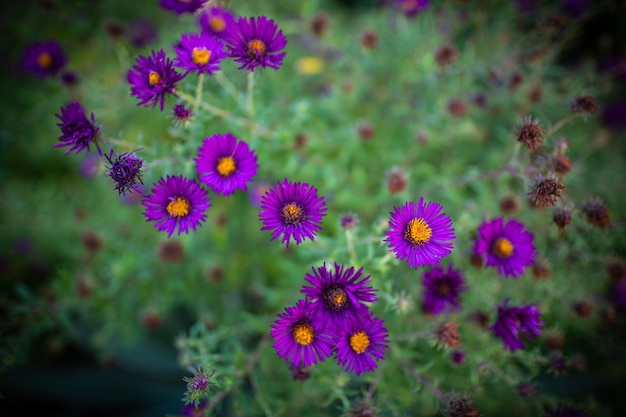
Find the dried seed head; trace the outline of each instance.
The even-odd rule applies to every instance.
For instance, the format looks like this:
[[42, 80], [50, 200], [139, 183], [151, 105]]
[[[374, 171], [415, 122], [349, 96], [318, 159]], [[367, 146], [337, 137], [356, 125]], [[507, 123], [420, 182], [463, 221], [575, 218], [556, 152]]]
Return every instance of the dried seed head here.
[[558, 330], [550, 330], [544, 333], [544, 343], [547, 349], [552, 350], [561, 350], [565, 343], [565, 338], [562, 332]]
[[535, 205], [542, 208], [550, 205], [554, 206], [557, 201], [561, 199], [561, 191], [567, 187], [551, 174], [544, 177], [540, 174], [535, 176], [535, 182], [532, 184], [528, 195], [531, 201], [535, 203]]
[[561, 175], [565, 175], [571, 170], [572, 166], [572, 162], [570, 158], [564, 155], [558, 155], [553, 157], [550, 163], [551, 167], [557, 174]]
[[353, 417], [377, 417], [379, 409], [368, 402], [364, 401], [359, 403], [356, 407], [348, 412], [348, 416]]
[[140, 315], [140, 320], [143, 326], [147, 330], [152, 330], [156, 329], [160, 327], [163, 321], [162, 317], [155, 311], [150, 310], [146, 310]]
[[301, 150], [305, 148], [307, 143], [308, 139], [307, 135], [303, 133], [299, 133], [294, 137], [295, 147], [296, 149]]
[[479, 268], [479, 269], [484, 267], [485, 261], [483, 254], [476, 253], [476, 252], [472, 250], [469, 254], [469, 258], [470, 262], [474, 267]]
[[611, 281], [619, 281], [622, 277], [626, 276], [626, 263], [623, 259], [619, 258], [615, 258], [608, 261], [606, 268], [609, 275]]
[[524, 76], [520, 71], [516, 71], [511, 74], [511, 75], [508, 82], [508, 86], [509, 90], [513, 91], [517, 90], [524, 80]]
[[540, 259], [536, 259], [532, 266], [532, 271], [533, 277], [535, 281], [542, 279], [549, 279], [551, 276], [551, 269], [549, 264], [544, 260]]
[[458, 50], [454, 46], [450, 45], [444, 45], [440, 47], [435, 51], [435, 58], [437, 65], [441, 68], [445, 67], [452, 64], [457, 60], [458, 56]]
[[587, 113], [596, 114], [598, 111], [598, 106], [596, 101], [594, 97], [589, 95], [584, 96], [578, 96], [573, 99], [570, 103], [570, 108], [572, 112], [577, 113]]
[[317, 37], [322, 37], [326, 32], [329, 26], [330, 20], [329, 14], [324, 11], [320, 11], [313, 17], [310, 23], [310, 28], [312, 33]]
[[378, 45], [379, 38], [377, 33], [374, 31], [370, 30], [366, 30], [362, 33], [360, 41], [363, 48], [370, 50], [375, 49]]
[[543, 97], [543, 90], [541, 86], [542, 85], [537, 84], [532, 87], [529, 92], [529, 99], [531, 103], [535, 104], [541, 101]]
[[585, 202], [581, 204], [581, 209], [587, 220], [589, 224], [604, 229], [608, 228], [610, 224], [610, 215], [606, 206], [602, 200], [598, 199], [594, 199], [589, 202]]
[[486, 328], [489, 323], [490, 318], [488, 313], [484, 311], [480, 310], [476, 310], [469, 315], [469, 319], [473, 322], [475, 323], [482, 328]]
[[544, 133], [539, 125], [539, 121], [536, 119], [533, 120], [530, 116], [527, 116], [522, 122], [515, 127], [515, 132], [517, 141], [522, 142], [528, 149], [533, 150], [537, 149], [543, 142], [544, 138], [543, 137]]
[[312, 371], [312, 367], [294, 366], [290, 366], [292, 365], [289, 366], [290, 370], [292, 379], [298, 381], [303, 381], [308, 380], [310, 376]]
[[509, 215], [513, 214], [519, 210], [520, 204], [518, 199], [514, 196], [510, 195], [504, 197], [500, 200], [499, 205], [501, 212], [505, 215]]
[[572, 309], [577, 316], [583, 318], [588, 317], [593, 311], [593, 305], [589, 302], [585, 300], [578, 300], [572, 303]]
[[437, 341], [445, 345], [450, 348], [459, 348], [461, 345], [460, 334], [458, 330], [458, 324], [451, 322], [445, 322], [439, 326], [436, 331], [435, 334]]
[[101, 248], [103, 242], [99, 235], [92, 231], [88, 231], [82, 234], [82, 241], [84, 245], [90, 253], [94, 254], [98, 252]]
[[463, 99], [457, 98], [453, 98], [448, 101], [447, 105], [447, 109], [450, 114], [456, 117], [461, 117], [467, 114], [469, 108], [467, 104]]
[[566, 206], [558, 206], [555, 210], [553, 216], [553, 220], [555, 224], [556, 224], [560, 231], [564, 231], [569, 225], [571, 223], [572, 217], [571, 209]]
[[481, 417], [482, 415], [478, 409], [471, 402], [470, 397], [471, 396], [467, 395], [461, 398], [452, 398], [449, 400], [447, 414], [450, 417]]
[[388, 190], [391, 195], [403, 192], [406, 188], [408, 184], [408, 180], [405, 172], [402, 168], [394, 167], [387, 175], [387, 186]]
[[365, 141], [370, 140], [374, 136], [375, 130], [373, 126], [370, 122], [366, 121], [362, 121], [358, 123], [357, 128], [357, 132], [360, 138]]
[[179, 241], [173, 240], [170, 240], [163, 242], [159, 245], [158, 254], [159, 257], [162, 261], [170, 263], [175, 263], [181, 261], [184, 256], [184, 249], [182, 245]]

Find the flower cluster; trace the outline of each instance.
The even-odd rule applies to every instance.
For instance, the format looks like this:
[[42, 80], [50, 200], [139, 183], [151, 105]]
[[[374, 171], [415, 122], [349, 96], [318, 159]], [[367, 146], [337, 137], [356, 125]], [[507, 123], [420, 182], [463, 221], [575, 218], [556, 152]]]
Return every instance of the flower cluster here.
[[298, 300], [295, 306], [287, 307], [272, 326], [271, 332], [277, 353], [293, 367], [308, 367], [324, 360], [334, 354], [338, 364], [344, 367], [346, 371], [359, 375], [364, 372], [369, 372], [377, 367], [377, 361], [382, 360], [388, 343], [387, 332], [382, 319], [374, 317], [367, 304], [378, 300], [374, 294], [376, 290], [369, 286], [370, 276], [363, 276], [363, 267], [355, 271], [354, 267], [347, 268], [343, 265], [334, 263], [334, 269], [330, 269], [325, 263], [319, 268], [312, 267], [312, 274], [307, 274], [305, 279], [309, 285], [304, 285], [301, 290], [306, 298]]

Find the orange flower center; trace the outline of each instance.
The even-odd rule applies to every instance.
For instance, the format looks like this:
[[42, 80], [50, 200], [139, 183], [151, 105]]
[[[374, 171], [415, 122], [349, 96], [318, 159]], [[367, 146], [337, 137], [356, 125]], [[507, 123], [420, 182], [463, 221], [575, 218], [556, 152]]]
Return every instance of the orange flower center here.
[[264, 42], [260, 40], [256, 39], [252, 40], [248, 43], [248, 54], [250, 58], [255, 58], [264, 56], [266, 51], [266, 46]]
[[195, 65], [205, 65], [209, 62], [211, 55], [211, 51], [205, 48], [206, 47], [201, 47], [199, 48], [197, 47], [192, 49], [192, 60]]
[[40, 67], [44, 68], [48, 68], [52, 65], [53, 61], [53, 58], [51, 54], [47, 52], [43, 52], [38, 56], [37, 61], [37, 63]]
[[220, 32], [224, 31], [226, 27], [226, 23], [224, 19], [223, 18], [218, 16], [215, 16], [210, 18], [208, 23], [212, 30], [216, 32]]
[[184, 217], [188, 215], [190, 210], [190, 205], [187, 199], [181, 197], [177, 197], [176, 199], [169, 202], [166, 209], [168, 213], [171, 217]]
[[368, 336], [365, 332], [361, 330], [353, 334], [350, 338], [350, 346], [355, 353], [360, 354], [366, 350], [370, 344], [370, 340]]
[[282, 216], [285, 223], [290, 224], [295, 224], [299, 223], [303, 220], [304, 216], [304, 212], [300, 205], [294, 202], [295, 203], [290, 203], [284, 206], [282, 210]]
[[151, 71], [149, 73], [149, 84], [152, 86], [154, 86], [160, 83], [161, 79], [160, 75], [157, 72]]
[[345, 290], [339, 287], [333, 286], [324, 291], [323, 295], [327, 306], [333, 310], [337, 311], [343, 309], [347, 304], [349, 300], [345, 291]]
[[233, 173], [235, 171], [236, 167], [235, 161], [232, 157], [228, 156], [229, 157], [224, 157], [219, 159], [218, 164], [216, 170], [221, 176], [226, 177]]
[[513, 253], [514, 247], [511, 241], [505, 238], [498, 238], [493, 244], [492, 251], [495, 255], [502, 259], [510, 257]]
[[407, 240], [415, 245], [421, 246], [429, 241], [432, 235], [432, 229], [424, 219], [420, 218], [415, 218], [408, 222], [404, 235]]
[[315, 336], [315, 332], [312, 326], [307, 322], [301, 322], [296, 325], [293, 329], [292, 333], [294, 341], [299, 344], [305, 346], [310, 345], [313, 341]]

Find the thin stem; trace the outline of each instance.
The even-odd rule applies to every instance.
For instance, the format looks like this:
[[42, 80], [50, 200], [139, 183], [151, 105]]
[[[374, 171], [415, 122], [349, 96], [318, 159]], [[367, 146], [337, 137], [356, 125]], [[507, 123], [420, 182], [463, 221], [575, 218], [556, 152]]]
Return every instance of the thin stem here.
[[545, 133], [544, 137], [549, 137], [553, 135], [557, 131], [572, 119], [578, 115], [576, 114], [572, 113], [565, 116], [561, 119], [555, 124]]
[[409, 362], [405, 360], [401, 360], [401, 362], [405, 368], [413, 377], [433, 394], [437, 398], [444, 403], [448, 403], [448, 397], [440, 390], [431, 383], [425, 378], [419, 374], [413, 369], [413, 365]]
[[429, 330], [425, 330], [425, 331], [414, 332], [408, 333], [397, 334], [393, 336], [393, 340], [411, 339], [413, 338], [428, 337], [433, 336], [433, 332]]
[[374, 375], [374, 379], [371, 383], [367, 393], [364, 399], [365, 402], [370, 402], [372, 399], [380, 378], [380, 368], [377, 368], [377, 370]]
[[254, 99], [253, 100], [254, 88], [255, 80], [253, 71], [249, 71], [247, 77], [247, 100], [246, 111], [248, 116], [250, 120], [254, 120], [255, 116]]
[[358, 261], [354, 246], [354, 237], [351, 230], [346, 230], [345, 232], [346, 236], [346, 240], [347, 248], [350, 258], [351, 262], [354, 267], [358, 266]]
[[196, 94], [195, 101], [193, 109], [193, 114], [197, 114], [199, 108], [202, 101], [203, 88], [204, 80], [204, 73], [202, 73], [198, 75], [198, 77], [196, 89]]
[[244, 106], [244, 102], [238, 90], [232, 82], [226, 77], [222, 71], [218, 71], [215, 75], [215, 78], [225, 91], [237, 101], [238, 105], [243, 108]]

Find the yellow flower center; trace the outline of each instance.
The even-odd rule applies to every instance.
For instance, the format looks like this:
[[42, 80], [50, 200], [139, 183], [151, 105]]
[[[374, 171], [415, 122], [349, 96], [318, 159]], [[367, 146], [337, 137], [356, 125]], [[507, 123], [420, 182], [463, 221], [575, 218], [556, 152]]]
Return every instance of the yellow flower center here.
[[511, 241], [505, 238], [499, 238], [493, 243], [492, 252], [500, 258], [508, 258], [513, 254], [514, 247]]
[[231, 173], [235, 171], [236, 167], [235, 161], [232, 157], [228, 156], [229, 157], [224, 157], [219, 159], [216, 169], [221, 176], [226, 177], [230, 175]]
[[266, 46], [264, 42], [260, 40], [256, 39], [252, 40], [248, 43], [248, 54], [250, 58], [263, 57], [266, 51]]
[[364, 352], [368, 347], [370, 343], [370, 340], [368, 336], [365, 332], [361, 330], [351, 336], [350, 337], [350, 345], [352, 349], [355, 353], [360, 354]]
[[416, 245], [420, 246], [428, 242], [432, 235], [432, 229], [424, 219], [420, 218], [415, 218], [410, 220], [408, 224], [404, 233], [405, 238], [410, 242]]
[[307, 322], [300, 322], [294, 327], [292, 332], [293, 338], [295, 342], [301, 345], [306, 346], [312, 343], [315, 336], [315, 332], [312, 326]]
[[304, 212], [302, 208], [298, 204], [294, 202], [295, 203], [290, 203], [284, 206], [282, 210], [282, 216], [285, 223], [290, 224], [295, 224], [299, 223], [303, 220], [304, 216]]
[[149, 73], [149, 84], [152, 86], [154, 86], [160, 83], [161, 79], [160, 75], [157, 72], [151, 71]]
[[219, 16], [215, 16], [210, 18], [208, 23], [212, 30], [216, 32], [220, 32], [224, 31], [226, 27], [226, 23], [224, 19]]
[[199, 47], [195, 47], [192, 51], [192, 60], [195, 65], [205, 65], [209, 62], [211, 55], [211, 51], [203, 47], [197, 48]]
[[188, 215], [190, 210], [190, 205], [187, 199], [180, 197], [176, 197], [176, 199], [169, 202], [166, 209], [168, 213], [171, 217], [183, 217]]
[[43, 52], [38, 56], [37, 61], [37, 63], [40, 67], [44, 68], [48, 68], [52, 65], [53, 61], [53, 58], [51, 54], [47, 52]]
[[341, 310], [346, 307], [349, 300], [346, 293], [344, 289], [339, 287], [334, 286], [325, 290], [323, 294], [327, 307], [331, 309], [336, 311]]

